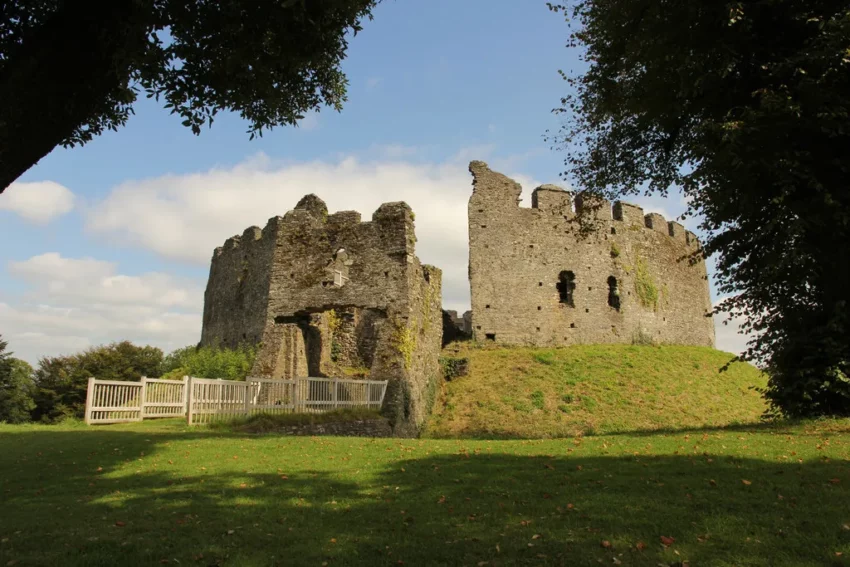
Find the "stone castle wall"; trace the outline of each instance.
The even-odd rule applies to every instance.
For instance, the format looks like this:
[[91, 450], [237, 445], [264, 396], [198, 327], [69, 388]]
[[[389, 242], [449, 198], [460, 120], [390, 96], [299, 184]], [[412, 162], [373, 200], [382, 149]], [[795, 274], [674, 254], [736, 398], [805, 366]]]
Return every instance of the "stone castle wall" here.
[[[601, 200], [583, 199], [549, 184], [534, 190], [531, 209], [519, 207], [520, 185], [504, 175], [491, 171], [483, 161], [470, 163], [474, 190], [469, 202], [469, 271], [472, 307], [472, 330], [475, 341], [493, 340], [505, 344], [561, 345], [589, 343], [626, 343], [649, 340], [662, 343], [714, 346], [714, 330], [705, 261], [688, 261], [700, 247], [696, 237], [677, 222], [667, 222], [660, 214], [644, 214], [641, 208], [624, 203], [611, 204]], [[593, 230], [585, 238], [580, 237], [577, 213], [592, 220]]]
[[413, 214], [405, 203], [386, 203], [376, 210], [370, 222], [362, 222], [359, 212], [345, 211], [329, 215], [324, 202], [310, 194], [282, 217], [273, 217], [262, 230], [253, 226], [240, 236], [233, 237], [214, 252], [205, 298], [202, 344], [232, 346], [244, 343], [260, 345], [252, 374], [276, 378], [299, 376], [359, 376], [390, 381], [383, 411], [399, 435], [415, 435], [425, 417], [439, 372], [438, 359], [441, 337], [441, 274], [438, 269], [422, 265], [416, 256]]

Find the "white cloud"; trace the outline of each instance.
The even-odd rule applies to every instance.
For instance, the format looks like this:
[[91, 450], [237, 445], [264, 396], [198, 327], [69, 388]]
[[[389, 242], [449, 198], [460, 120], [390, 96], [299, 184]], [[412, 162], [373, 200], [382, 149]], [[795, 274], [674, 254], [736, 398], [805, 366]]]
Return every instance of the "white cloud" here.
[[43, 298], [45, 293], [52, 299], [88, 300], [101, 304], [121, 304], [139, 306], [143, 305], [161, 307], [200, 310], [203, 304], [202, 289], [194, 282], [179, 282], [167, 274], [148, 273], [137, 276], [116, 274], [116, 264], [88, 258], [76, 259], [63, 258], [57, 253], [46, 253], [21, 262], [10, 262], [9, 273], [33, 284], [38, 290], [38, 296]]
[[[91, 210], [87, 223], [90, 229], [150, 250], [167, 257], [207, 265], [214, 249], [231, 236], [252, 225], [264, 226], [270, 216], [285, 214], [304, 194], [314, 193], [327, 202], [330, 211], [358, 210], [366, 221], [383, 202], [406, 201], [416, 213], [417, 253], [422, 261], [443, 268], [444, 303], [449, 309], [467, 310], [469, 302], [467, 274], [468, 252], [467, 202], [471, 191], [471, 177], [464, 162], [475, 155], [468, 150], [443, 163], [414, 163], [384, 155], [379, 162], [364, 162], [350, 157], [328, 162], [275, 164], [261, 155], [229, 169], [215, 169], [207, 172], [180, 176], [167, 176], [125, 183], [115, 188], [110, 195]], [[534, 183], [529, 177], [516, 176], [530, 190]], [[393, 155], [407, 155], [406, 150]]]
[[44, 224], [71, 211], [74, 206], [75, 196], [69, 189], [57, 183], [50, 181], [42, 181], [38, 182], [14, 182], [0, 196], [0, 209], [15, 213], [33, 223]]
[[115, 264], [90, 258], [75, 259], [65, 258], [56, 253], [46, 253], [21, 262], [9, 263], [9, 274], [30, 284], [29, 292], [0, 305], [1, 332], [17, 356], [34, 363], [42, 356], [72, 353], [88, 346], [126, 339], [141, 344], [149, 344], [169, 350], [199, 341], [203, 300], [202, 282], [188, 280], [182, 281], [166, 274], [150, 273], [132, 276], [117, 273]]

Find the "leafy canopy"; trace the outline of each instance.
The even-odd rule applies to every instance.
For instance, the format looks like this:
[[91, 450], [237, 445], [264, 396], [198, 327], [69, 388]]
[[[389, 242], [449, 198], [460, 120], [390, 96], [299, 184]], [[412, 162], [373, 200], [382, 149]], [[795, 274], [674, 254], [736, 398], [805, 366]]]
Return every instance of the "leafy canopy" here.
[[[57, 145], [73, 146], [87, 142], [107, 129], [115, 130], [126, 123], [139, 94], [160, 100], [196, 134], [222, 110], [234, 111], [247, 121], [251, 138], [276, 125], [295, 125], [306, 113], [326, 105], [339, 111], [346, 98], [347, 79], [339, 66], [346, 55], [350, 35], [358, 33], [378, 0], [217, 0], [112, 0], [107, 3], [76, 3], [53, 0], [11, 0], [0, 4], [0, 191]], [[19, 147], [4, 146], [14, 141]]]
[[566, 176], [578, 185], [612, 198], [640, 192], [666, 194], [671, 187], [680, 187], [689, 203], [688, 215], [700, 217], [706, 255], [717, 254], [717, 288], [726, 298], [717, 311], [746, 318], [742, 330], [756, 334], [744, 356], [765, 365], [771, 377], [765, 393], [777, 410], [792, 415], [850, 413], [850, 324], [847, 297], [850, 286], [850, 264], [846, 257], [850, 236], [850, 4], [845, 0], [752, 0], [743, 2], [626, 0], [578, 0], [568, 5], [550, 5], [551, 9], [566, 16], [570, 29], [568, 46], [583, 50], [582, 72], [563, 75], [569, 88], [556, 111], [566, 118], [561, 130], [549, 138], [565, 152]]

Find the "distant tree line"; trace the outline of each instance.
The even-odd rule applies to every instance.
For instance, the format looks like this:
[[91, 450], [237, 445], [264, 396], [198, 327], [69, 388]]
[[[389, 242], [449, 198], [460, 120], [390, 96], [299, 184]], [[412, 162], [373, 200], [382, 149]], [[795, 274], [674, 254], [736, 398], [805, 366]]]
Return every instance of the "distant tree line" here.
[[54, 423], [70, 418], [82, 418], [85, 406], [88, 379], [92, 377], [105, 380], [138, 381], [143, 376], [155, 378], [180, 379], [186, 375], [205, 378], [218, 378], [243, 381], [250, 371], [256, 352], [255, 348], [246, 346], [235, 349], [187, 346], [165, 355], [161, 349], [149, 346], [137, 346], [127, 340], [90, 348], [76, 354], [41, 358], [35, 369], [25, 361], [13, 357], [6, 342], [0, 336], [0, 422], [15, 423], [37, 422]]

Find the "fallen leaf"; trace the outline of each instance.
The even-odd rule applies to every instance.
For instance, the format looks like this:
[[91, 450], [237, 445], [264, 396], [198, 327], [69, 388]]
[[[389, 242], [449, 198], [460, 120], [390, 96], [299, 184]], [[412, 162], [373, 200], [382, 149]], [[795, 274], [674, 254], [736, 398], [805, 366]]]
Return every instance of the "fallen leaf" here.
[[842, 527], [842, 529], [846, 531], [850, 531], [850, 524], [843, 524]]
[[832, 484], [838, 484], [842, 481], [838, 478], [832, 478], [828, 481]]
[[227, 535], [232, 535], [236, 532], [233, 530], [228, 530], [227, 533]]
[[744, 479], [742, 479], [742, 482], [743, 484], [748, 486], [752, 484], [752, 481]]
[[717, 486], [717, 482], [713, 479], [710, 479], [709, 482], [710, 485], [713, 486]]
[[116, 521], [115, 524], [115, 526], [119, 527], [123, 527], [127, 524], [124, 522], [120, 521]]
[[282, 475], [279, 477], [283, 480], [288, 480], [289, 477], [286, 475]]
[[613, 557], [612, 560], [615, 565], [620, 565], [623, 563], [617, 557]]
[[637, 542], [635, 546], [637, 550], [642, 551], [645, 549], [646, 549], [646, 545], [644, 542], [640, 541], [638, 542]]
[[675, 541], [675, 539], [671, 537], [664, 536], [660, 536], [660, 540], [661, 542], [664, 546], [668, 546], [672, 545]]
[[541, 536], [539, 534], [535, 534], [532, 536], [532, 540], [535, 540], [540, 538]]
[[330, 541], [331, 543], [335, 543], [337, 542], [336, 538], [331, 538]]
[[611, 547], [611, 545], [610, 541], [606, 540], [602, 540], [601, 543], [601, 547], [607, 549]]

